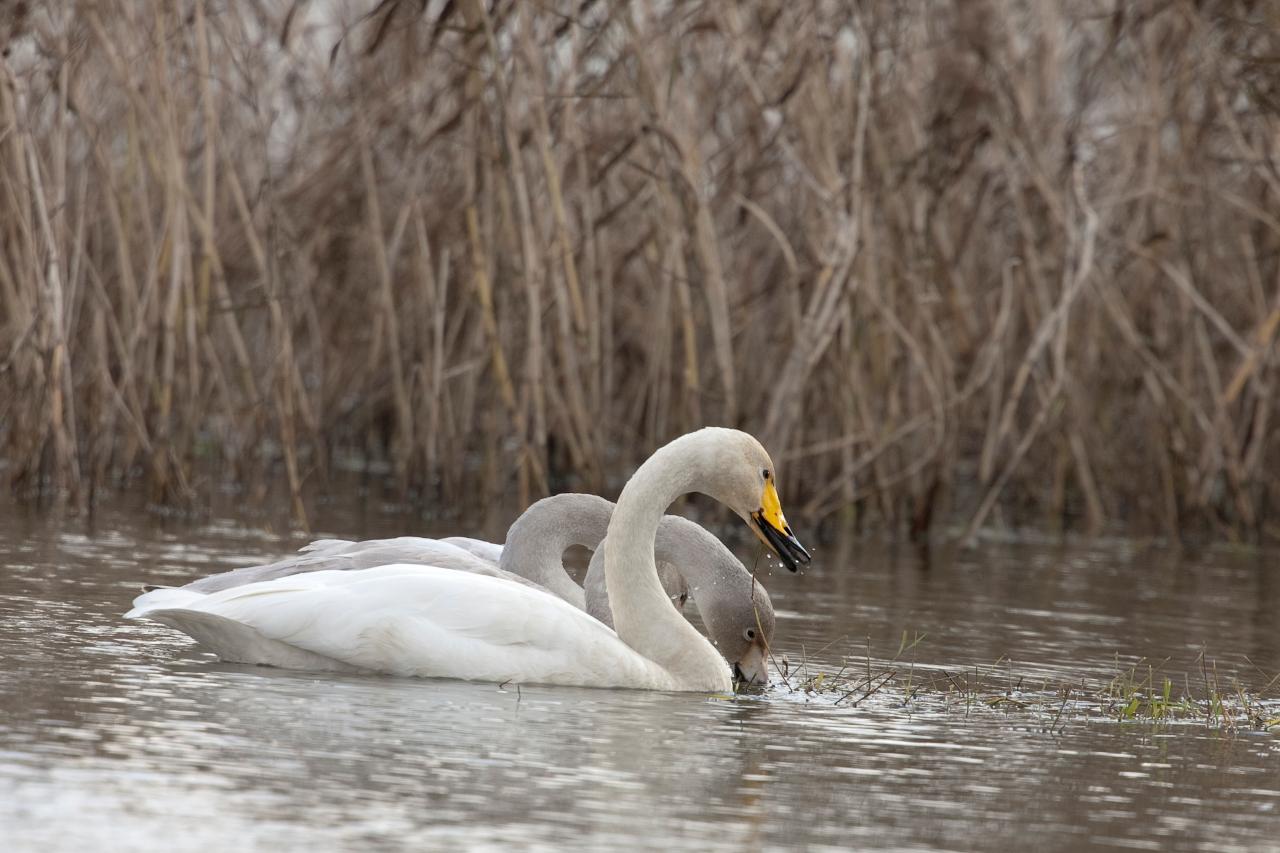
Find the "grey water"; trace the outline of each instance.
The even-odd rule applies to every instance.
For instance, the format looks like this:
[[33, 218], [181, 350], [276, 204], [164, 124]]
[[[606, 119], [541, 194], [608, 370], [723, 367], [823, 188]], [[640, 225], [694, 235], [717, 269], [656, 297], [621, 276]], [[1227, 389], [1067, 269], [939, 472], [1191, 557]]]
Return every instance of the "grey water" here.
[[[936, 685], [985, 670], [1043, 686], [1102, 684], [1120, 672], [1152, 667], [1195, 695], [1210, 664], [1219, 683], [1263, 692], [1280, 666], [1280, 557], [1256, 551], [1181, 551], [1126, 542], [988, 541], [976, 548], [925, 552], [849, 540], [818, 544], [814, 565], [801, 575], [764, 574], [779, 616], [774, 655], [791, 676], [761, 693], [729, 697], [310, 674], [220, 663], [165, 627], [120, 618], [142, 583], [173, 583], [279, 556], [302, 543], [252, 516], [169, 522], [126, 504], [99, 510], [91, 522], [0, 505], [0, 850], [141, 850], [621, 849], [1172, 850], [1280, 850], [1280, 727], [1223, 729], [1194, 719], [1157, 725], [1071, 709], [1058, 713], [960, 700]], [[926, 690], [913, 698], [898, 686], [859, 699], [797, 689], [802, 676], [852, 667], [909, 669]], [[317, 534], [359, 538], [406, 532], [442, 534], [364, 505], [328, 508], [317, 521]], [[736, 550], [747, 565], [757, 565], [758, 548], [741, 539]], [[488, 518], [483, 532], [497, 534], [501, 521]]]

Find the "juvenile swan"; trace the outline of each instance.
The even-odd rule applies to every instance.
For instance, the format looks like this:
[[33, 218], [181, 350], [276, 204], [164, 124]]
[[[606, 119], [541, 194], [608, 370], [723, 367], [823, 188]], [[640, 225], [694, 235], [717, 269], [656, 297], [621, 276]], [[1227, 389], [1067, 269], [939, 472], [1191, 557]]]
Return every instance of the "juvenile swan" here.
[[427, 566], [393, 565], [357, 571], [322, 571], [245, 585], [204, 596], [185, 605], [137, 607], [127, 616], [146, 616], [182, 630], [222, 654], [253, 641], [279, 665], [307, 668], [353, 668], [406, 675], [492, 681], [699, 691], [726, 691], [732, 688], [730, 669], [713, 645], [676, 612], [662, 591], [654, 558], [655, 537], [666, 506], [684, 492], [699, 490], [735, 509], [790, 568], [810, 558], [788, 529], [778, 501], [770, 457], [753, 437], [734, 430], [708, 428], [677, 439], [659, 450], [637, 470], [624, 489], [608, 527], [603, 564], [617, 632], [550, 593], [506, 579]]

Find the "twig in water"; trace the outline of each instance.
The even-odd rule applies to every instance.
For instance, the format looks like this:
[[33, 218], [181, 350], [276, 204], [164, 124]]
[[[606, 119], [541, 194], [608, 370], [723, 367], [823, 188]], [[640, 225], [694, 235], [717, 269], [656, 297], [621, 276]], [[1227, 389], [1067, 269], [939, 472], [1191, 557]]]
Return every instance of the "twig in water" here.
[[1053, 722], [1050, 727], [1050, 732], [1057, 730], [1058, 724], [1061, 718], [1071, 694], [1071, 688], [1068, 686], [1064, 688], [1063, 698]]
[[[866, 691], [857, 700], [852, 703], [850, 707], [856, 707], [867, 698], [881, 690], [896, 674], [896, 670], [891, 670], [876, 677], [880, 679], [878, 684], [873, 684], [869, 682]], [[857, 692], [857, 687], [842, 696], [832, 704], [837, 704], [846, 699], [855, 692]]]

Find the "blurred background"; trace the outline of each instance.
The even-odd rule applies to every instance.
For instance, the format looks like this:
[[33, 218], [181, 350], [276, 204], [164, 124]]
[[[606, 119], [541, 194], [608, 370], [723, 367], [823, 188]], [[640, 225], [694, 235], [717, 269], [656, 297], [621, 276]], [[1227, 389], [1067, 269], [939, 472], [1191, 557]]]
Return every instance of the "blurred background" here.
[[719, 3], [415, 0], [352, 3], [89, 0], [43, 4], [0, 0], [0, 477], [20, 500], [88, 508], [118, 492], [145, 493], [151, 506], [196, 509], [227, 493], [252, 503], [283, 495], [304, 529], [313, 503], [355, 470], [408, 504], [455, 512], [572, 489], [614, 494], [635, 465], [665, 440], [705, 424], [734, 425], [758, 435], [774, 455], [791, 521], [917, 537], [996, 526], [1275, 543], [1280, 538], [1275, 336], [1280, 320], [1280, 5], [1242, 0], [1045, 3], [1011, 0]]

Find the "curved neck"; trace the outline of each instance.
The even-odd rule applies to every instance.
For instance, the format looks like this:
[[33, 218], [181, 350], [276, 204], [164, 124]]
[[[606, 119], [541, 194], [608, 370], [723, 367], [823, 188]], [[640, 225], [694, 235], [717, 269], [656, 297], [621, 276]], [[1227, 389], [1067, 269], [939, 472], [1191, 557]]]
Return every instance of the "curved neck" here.
[[[592, 555], [583, 584], [586, 612], [610, 628], [615, 627], [609, 600], [604, 567], [604, 555], [606, 546], [602, 544]], [[656, 550], [659, 579], [664, 595], [668, 601], [684, 597], [690, 590], [684, 576], [689, 573], [679, 565], [680, 551], [674, 551], [667, 555], [662, 548], [662, 531], [672, 516], [666, 516], [659, 532]], [[703, 570], [700, 575], [710, 581], [715, 573]]]
[[556, 595], [581, 609], [585, 609], [585, 600], [582, 588], [577, 585], [563, 566], [563, 553], [575, 544], [595, 550], [604, 537], [614, 504], [593, 495], [566, 493], [545, 498], [532, 504], [509, 528], [499, 563], [500, 568], [537, 583]]
[[[663, 517], [657, 530], [654, 548], [655, 560], [664, 594], [669, 601], [690, 593], [704, 615], [709, 595], [737, 589], [742, 579], [750, 577], [728, 548], [701, 525], [683, 517], [669, 514]], [[614, 626], [609, 600], [604, 569], [604, 554], [606, 549], [603, 545], [592, 556], [583, 584], [587, 613], [610, 627]], [[699, 591], [704, 599], [699, 600]]]
[[607, 546], [595, 551], [591, 558], [583, 586], [585, 598], [585, 609], [588, 614], [610, 627], [614, 627], [612, 612], [609, 603], [606, 581], [604, 571], [604, 554]]
[[605, 575], [615, 628], [619, 637], [641, 654], [662, 666], [678, 679], [695, 684], [724, 684], [728, 666], [712, 645], [670, 605], [659, 581], [654, 554], [656, 536], [666, 508], [679, 496], [696, 489], [702, 490], [718, 481], [715, 461], [716, 433], [704, 430], [678, 438], [656, 451], [631, 477], [621, 494], [609, 525], [604, 551]]
[[705, 594], [712, 589], [726, 589], [744, 577], [750, 577], [730, 550], [713, 534], [699, 524], [680, 516], [666, 515], [658, 529], [655, 542], [655, 558], [660, 563], [669, 563], [676, 567], [682, 576], [690, 594], [701, 611], [704, 604], [698, 600], [700, 590]]

